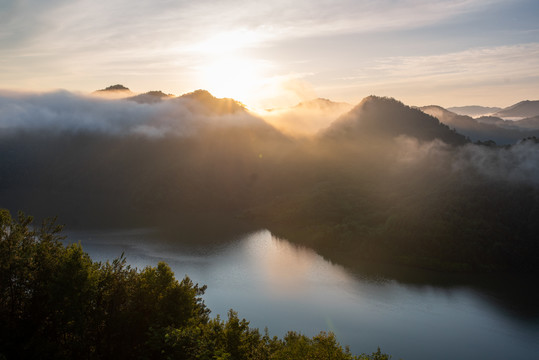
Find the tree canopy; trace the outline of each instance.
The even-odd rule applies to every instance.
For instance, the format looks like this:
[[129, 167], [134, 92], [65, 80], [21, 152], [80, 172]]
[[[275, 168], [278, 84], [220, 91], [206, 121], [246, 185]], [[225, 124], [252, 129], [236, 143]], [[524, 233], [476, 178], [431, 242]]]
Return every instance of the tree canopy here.
[[165, 262], [139, 270], [129, 266], [123, 254], [111, 262], [94, 262], [79, 244], [62, 245], [61, 226], [57, 225], [55, 219], [44, 221], [39, 228], [32, 228], [33, 218], [20, 212], [15, 220], [8, 211], [0, 208], [0, 358], [100, 359], [105, 358], [128, 359], [271, 359], [275, 360], [296, 359], [369, 359], [382, 360], [390, 358], [379, 350], [372, 354], [355, 356], [337, 342], [334, 334], [322, 332], [311, 338], [292, 331], [282, 338], [272, 337], [253, 328], [233, 310], [229, 311], [227, 319], [223, 320], [218, 316], [212, 318], [202, 298], [206, 287], [195, 284], [187, 276], [179, 282]]

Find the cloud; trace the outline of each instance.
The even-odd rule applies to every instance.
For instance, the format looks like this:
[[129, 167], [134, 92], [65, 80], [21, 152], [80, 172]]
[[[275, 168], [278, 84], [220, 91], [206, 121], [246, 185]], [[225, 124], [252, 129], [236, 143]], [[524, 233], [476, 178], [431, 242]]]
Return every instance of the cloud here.
[[[289, 1], [277, 0], [268, 3], [248, 2], [238, 0], [189, 2], [160, 0], [151, 2], [120, 0], [97, 2], [89, 0], [44, 2], [34, 0], [27, 2], [27, 6], [6, 7], [5, 12], [12, 18], [11, 26], [28, 16], [32, 16], [50, 27], [40, 26], [39, 30], [45, 31], [32, 34], [37, 38], [55, 37], [61, 44], [62, 40], [80, 47], [97, 46], [103, 50], [103, 44], [127, 46], [141, 45], [151, 40], [153, 47], [169, 46], [173, 43], [184, 44], [191, 41], [200, 42], [206, 40], [208, 34], [212, 35], [223, 31], [248, 32], [264, 40], [295, 37], [325, 35], [333, 33], [353, 33], [392, 29], [415, 28], [444, 21], [469, 12], [475, 12], [502, 1], [498, 0], [461, 1], [434, 0], [369, 0], [365, 1], [343, 0], [332, 1], [324, 0], [297, 0], [292, 6]], [[41, 14], [36, 16], [35, 7], [39, 7]], [[83, 37], [85, 41], [77, 42]]]
[[425, 83], [435, 80], [450, 83], [460, 83], [464, 80], [478, 82], [507, 78], [518, 79], [528, 77], [533, 74], [539, 74], [539, 43], [531, 43], [506, 46], [473, 48], [464, 51], [425, 56], [404, 56], [380, 58], [374, 61], [372, 65], [363, 67], [357, 76], [346, 78], [350, 80], [367, 81], [372, 84], [388, 81], [376, 79], [391, 79], [393, 83], [414, 81], [420, 83]]
[[153, 104], [140, 104], [136, 102], [127, 100], [108, 100], [100, 98], [77, 95], [66, 91], [58, 91], [49, 93], [26, 93], [0, 92], [0, 130], [6, 134], [12, 132], [20, 130], [38, 130], [73, 133], [80, 132], [94, 132], [118, 136], [134, 134], [139, 134], [154, 137], [161, 137], [166, 135], [185, 136], [191, 136], [210, 124], [214, 127], [223, 126], [242, 126], [262, 121], [245, 112], [233, 114], [215, 115], [209, 114], [201, 109], [201, 105], [192, 100], [176, 98]]
[[529, 98], [530, 94], [538, 92], [539, 68], [539, 43], [527, 43], [505, 46], [483, 47], [472, 48], [462, 51], [443, 53], [434, 55], [378, 57], [367, 63], [361, 64], [355, 74], [341, 78], [340, 85], [348, 91], [357, 91], [395, 96], [409, 103], [412, 96], [414, 105], [426, 105], [435, 104], [449, 106], [478, 104], [504, 106]]
[[507, 182], [515, 184], [528, 184], [539, 185], [539, 145], [531, 141], [520, 142], [510, 147], [499, 148], [469, 144], [465, 146], [454, 148], [448, 146], [442, 142], [437, 140], [430, 142], [420, 142], [416, 139], [404, 136], [395, 138], [394, 158], [397, 166], [396, 171], [416, 171], [421, 174], [436, 171], [447, 172], [447, 176], [452, 175], [457, 175], [465, 179], [475, 178], [479, 177], [482, 181]]
[[454, 160], [453, 165], [453, 170], [458, 172], [471, 173], [476, 173], [488, 179], [500, 180], [512, 182], [518, 182], [531, 183], [537, 185], [539, 184], [539, 146], [531, 141], [524, 141], [508, 148], [493, 148], [481, 146], [468, 145], [460, 150]]
[[[414, 28], [442, 22], [468, 12], [474, 12], [499, 1], [485, 0], [477, 1], [377, 0], [360, 1], [344, 0], [333, 1], [323, 0], [312, 1], [300, 0], [291, 5], [288, 1], [280, 0], [264, 3], [235, 0], [217, 1], [136, 1], [120, 0], [102, 1], [80, 0], [71, 1], [59, 0], [49, 1], [29, 0], [24, 2], [8, 2], [0, 5], [3, 27], [0, 39], [3, 55], [0, 61], [0, 73], [9, 74], [26, 73], [29, 69], [33, 69], [24, 86], [43, 89], [50, 88], [54, 78], [46, 75], [52, 73], [63, 88], [74, 77], [85, 77], [87, 73], [135, 78], [143, 73], [154, 78], [158, 76], [163, 81], [171, 76], [184, 74], [189, 67], [196, 66], [207, 53], [208, 45], [225, 43], [237, 51], [266, 46], [285, 40], [348, 33], [367, 33], [381, 30]], [[3, 83], [21, 84], [21, 76], [5, 76]], [[191, 81], [183, 75], [182, 82]], [[215, 34], [230, 34], [223, 37]], [[87, 87], [90, 77], [84, 83]]]

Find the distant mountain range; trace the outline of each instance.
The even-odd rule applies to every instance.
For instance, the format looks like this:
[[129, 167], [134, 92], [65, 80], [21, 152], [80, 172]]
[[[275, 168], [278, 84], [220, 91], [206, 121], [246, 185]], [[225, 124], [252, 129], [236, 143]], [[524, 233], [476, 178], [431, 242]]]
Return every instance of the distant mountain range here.
[[504, 119], [518, 119], [539, 116], [539, 100], [533, 101], [525, 100], [505, 108], [477, 106], [477, 105], [468, 106], [450, 107], [445, 109], [459, 115], [464, 115], [472, 117], [492, 116]]
[[[56, 215], [73, 229], [149, 227], [161, 229], [171, 241], [209, 239], [217, 241], [260, 229], [269, 229], [274, 235], [310, 247], [331, 259], [350, 265], [362, 259], [375, 262], [402, 264], [452, 271], [539, 270], [539, 244], [536, 239], [539, 231], [539, 146], [537, 142], [536, 116], [519, 121], [508, 121], [495, 117], [470, 118], [436, 106], [414, 108], [392, 98], [368, 96], [353, 108], [321, 98], [287, 109], [270, 111], [271, 116], [285, 116], [289, 126], [315, 123], [318, 133], [308, 137], [291, 136], [276, 126], [268, 116], [255, 114], [233, 99], [219, 99], [202, 89], [177, 97], [154, 91], [109, 102], [65, 92], [12, 96], [0, 94], [0, 193], [1, 207], [25, 211], [40, 218]], [[131, 92], [117, 84], [96, 94]], [[488, 140], [510, 145], [499, 147]]]
[[482, 106], [473, 105], [469, 106], [451, 107], [446, 109], [458, 115], [464, 115], [474, 117], [486, 115], [490, 115], [499, 111], [503, 108], [495, 107], [486, 107]]
[[[447, 109], [434, 105], [417, 108], [409, 107], [394, 99], [374, 96], [370, 96], [354, 107], [347, 103], [321, 98], [301, 102], [290, 108], [267, 110], [262, 118], [285, 134], [314, 135], [317, 131], [322, 138], [358, 138], [376, 135], [394, 136], [403, 135], [413, 136], [426, 141], [436, 138], [451, 144], [461, 144], [465, 137], [472, 141], [493, 141], [499, 145], [513, 144], [524, 138], [539, 136], [539, 101], [523, 101], [503, 109], [498, 107], [468, 106], [452, 107]], [[117, 84], [96, 91], [92, 94], [150, 104], [168, 100], [180, 101], [192, 111], [209, 115], [217, 115], [234, 114], [248, 111], [244, 105], [231, 98], [216, 98], [207, 90], [197, 90], [177, 97], [160, 91], [153, 91], [136, 95], [123, 85]]]
[[441, 122], [456, 130], [458, 132], [466, 136], [473, 141], [486, 141], [490, 140], [495, 142], [499, 145], [513, 144], [524, 138], [535, 136], [539, 136], [539, 120], [531, 118], [517, 121], [504, 120], [501, 118], [493, 116], [474, 118], [463, 115], [459, 115], [438, 106], [431, 105], [419, 108], [424, 112], [435, 117]]
[[533, 101], [525, 100], [497, 112], [493, 115], [498, 117], [505, 118], [525, 118], [530, 117], [539, 116], [539, 100]]

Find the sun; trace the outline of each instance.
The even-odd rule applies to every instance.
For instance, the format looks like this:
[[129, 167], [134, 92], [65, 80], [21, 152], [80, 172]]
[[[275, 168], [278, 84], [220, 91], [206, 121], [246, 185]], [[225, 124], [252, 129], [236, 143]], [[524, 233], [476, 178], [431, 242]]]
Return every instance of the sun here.
[[256, 61], [245, 58], [241, 58], [233, 56], [227, 56], [223, 58], [217, 58], [201, 68], [201, 81], [204, 88], [217, 97], [224, 97], [233, 98], [246, 104], [252, 103], [257, 97], [258, 90], [263, 84], [264, 80], [259, 66]]
[[257, 32], [243, 29], [238, 29], [210, 35], [193, 45], [191, 49], [198, 60], [198, 65], [196, 69], [198, 81], [198, 87], [210, 91], [214, 96], [232, 98], [248, 105], [258, 98], [264, 82], [264, 69], [268, 66], [266, 61], [250, 57], [248, 49], [252, 50], [262, 40]]

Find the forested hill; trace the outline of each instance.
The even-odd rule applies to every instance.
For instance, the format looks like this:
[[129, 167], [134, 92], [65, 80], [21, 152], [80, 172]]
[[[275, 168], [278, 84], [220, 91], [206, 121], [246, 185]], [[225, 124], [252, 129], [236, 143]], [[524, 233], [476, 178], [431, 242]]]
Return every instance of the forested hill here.
[[538, 271], [539, 191], [539, 145], [533, 138], [504, 147], [474, 145], [432, 117], [390, 98], [369, 97], [314, 137], [294, 138], [284, 135], [266, 121], [230, 99], [219, 99], [200, 91], [182, 97], [139, 103], [135, 101], [86, 98], [63, 92], [2, 98], [0, 102], [0, 205], [13, 211], [22, 210], [40, 217], [56, 215], [71, 228], [128, 227], [153, 226], [176, 234], [176, 238], [197, 240], [197, 234], [213, 229], [216, 234], [231, 234], [265, 228], [292, 241], [307, 245], [329, 257], [398, 263], [454, 271]]
[[392, 138], [401, 135], [410, 136], [423, 141], [432, 141], [436, 139], [452, 145], [461, 145], [467, 142], [465, 137], [451, 130], [448, 126], [441, 124], [439, 120], [418, 110], [405, 105], [395, 99], [372, 96], [368, 96], [349, 112], [338, 119], [321, 133], [321, 137], [340, 141], [345, 139], [352, 140], [368, 140], [379, 137]]

